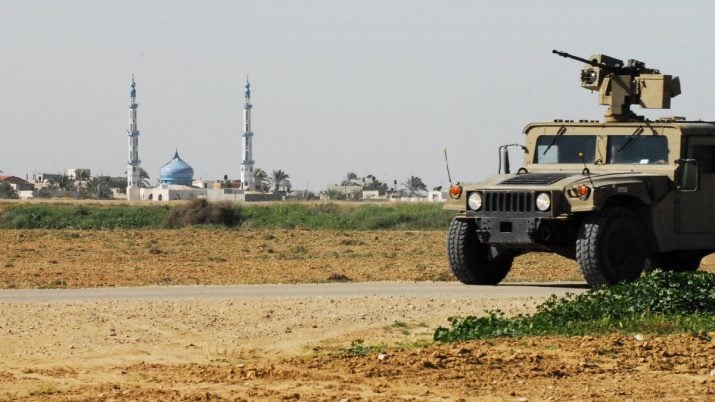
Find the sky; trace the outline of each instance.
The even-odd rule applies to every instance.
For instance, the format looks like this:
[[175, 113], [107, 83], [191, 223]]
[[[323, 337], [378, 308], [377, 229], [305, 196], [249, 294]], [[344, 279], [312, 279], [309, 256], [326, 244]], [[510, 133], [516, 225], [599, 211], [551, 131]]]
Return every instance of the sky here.
[[[269, 172], [278, 168], [288, 173], [295, 189], [321, 190], [353, 172], [362, 177], [370, 174], [390, 184], [418, 175], [429, 187], [448, 186], [443, 150], [447, 148], [453, 181], [478, 181], [496, 173], [498, 145], [523, 141], [522, 129], [528, 122], [558, 119], [601, 119], [605, 110], [596, 95], [579, 87], [580, 63], [551, 55], [552, 48], [583, 56], [601, 53], [625, 60], [633, 57], [666, 74], [680, 75], [682, 94], [672, 100], [672, 110], [634, 110], [651, 118], [676, 115], [715, 121], [715, 77], [709, 75], [715, 64], [714, 2], [702, 1], [422, 1], [418, 0], [302, 1], [105, 1], [0, 1], [0, 172], [22, 177], [88, 167], [95, 174], [118, 176], [126, 172], [129, 86], [134, 73], [139, 106], [140, 160], [154, 182], [162, 165], [172, 159], [175, 149], [194, 168], [195, 178], [210, 179], [240, 176], [243, 93], [246, 76], [251, 78], [255, 165]], [[511, 154], [513, 169], [522, 155]]]

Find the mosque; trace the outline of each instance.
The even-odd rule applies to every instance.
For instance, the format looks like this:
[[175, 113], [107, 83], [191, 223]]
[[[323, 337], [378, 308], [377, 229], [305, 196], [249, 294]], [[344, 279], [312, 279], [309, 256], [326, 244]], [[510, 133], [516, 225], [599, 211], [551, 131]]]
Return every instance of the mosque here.
[[146, 188], [141, 186], [139, 150], [139, 136], [137, 112], [139, 107], [136, 98], [136, 84], [132, 76], [130, 95], [131, 101], [129, 108], [129, 158], [127, 164], [127, 200], [132, 201], [159, 201], [186, 200], [194, 198], [202, 198], [211, 201], [259, 201], [280, 199], [279, 195], [251, 191], [254, 181], [253, 140], [253, 133], [251, 129], [251, 116], [250, 83], [246, 80], [245, 91], [245, 100], [243, 110], [244, 123], [242, 137], [242, 153], [243, 159], [241, 163], [240, 184], [237, 188], [227, 188], [219, 181], [208, 181], [194, 180], [194, 169], [180, 157], [177, 149], [172, 159], [161, 167], [159, 174], [160, 178], [159, 183], [156, 187]]

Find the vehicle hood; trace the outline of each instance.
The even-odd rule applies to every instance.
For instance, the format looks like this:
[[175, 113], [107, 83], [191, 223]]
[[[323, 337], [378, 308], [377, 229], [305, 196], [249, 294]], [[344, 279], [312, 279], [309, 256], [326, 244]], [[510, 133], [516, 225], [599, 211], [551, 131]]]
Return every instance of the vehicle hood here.
[[623, 183], [644, 180], [651, 177], [663, 177], [666, 175], [649, 172], [618, 171], [598, 172], [592, 172], [589, 174], [582, 171], [566, 172], [568, 171], [560, 171], [558, 172], [538, 172], [510, 175], [501, 175], [493, 176], [479, 183], [467, 184], [464, 185], [465, 189], [470, 190], [482, 189], [483, 190], [507, 190], [511, 189], [532, 190], [560, 190], [568, 186], [579, 183], [583, 183], [595, 186]]

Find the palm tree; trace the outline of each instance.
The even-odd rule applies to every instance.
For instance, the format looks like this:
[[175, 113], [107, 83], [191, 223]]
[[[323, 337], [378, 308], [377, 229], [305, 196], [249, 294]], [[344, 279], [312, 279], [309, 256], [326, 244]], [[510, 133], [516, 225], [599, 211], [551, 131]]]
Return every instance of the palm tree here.
[[278, 192], [281, 187], [290, 189], [291, 185], [289, 180], [289, 175], [281, 170], [272, 170], [272, 176], [270, 179], [270, 181], [274, 187], [274, 192]]
[[260, 191], [265, 192], [269, 189], [269, 178], [267, 172], [260, 168], [256, 168], [254, 171], [254, 187], [256, 191]]
[[414, 176], [410, 176], [402, 185], [408, 192], [410, 196], [413, 196], [420, 193], [420, 191], [426, 191], [427, 187], [424, 183], [421, 178]]
[[139, 170], [139, 176], [140, 178], [139, 183], [139, 187], [144, 188], [149, 188], [151, 187], [150, 178], [149, 174], [145, 171], [145, 169], [140, 167]]
[[88, 198], [97, 199], [113, 199], [113, 194], [109, 186], [109, 177], [104, 176], [102, 177], [95, 177], [89, 180], [86, 190], [86, 194]]

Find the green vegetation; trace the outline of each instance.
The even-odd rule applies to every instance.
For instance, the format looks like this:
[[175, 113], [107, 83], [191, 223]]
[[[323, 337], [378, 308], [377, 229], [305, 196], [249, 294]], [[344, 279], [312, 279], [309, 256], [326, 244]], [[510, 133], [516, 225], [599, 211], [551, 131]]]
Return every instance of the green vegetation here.
[[297, 203], [249, 204], [211, 203], [202, 200], [194, 200], [187, 203], [169, 206], [158, 206], [71, 204], [13, 204], [0, 207], [0, 229], [116, 229], [171, 228], [200, 225], [255, 229], [292, 229], [297, 228], [339, 230], [440, 230], [447, 226], [454, 213], [443, 209], [441, 204], [382, 204], [339, 205], [334, 203]]
[[333, 203], [319, 204], [278, 203], [268, 206], [246, 206], [241, 208], [242, 227], [259, 228], [282, 228], [286, 229], [297, 228], [321, 229], [360, 230], [371, 230], [388, 229], [411, 230], [444, 229], [448, 224], [454, 213], [443, 209], [441, 204], [406, 204], [386, 205], [364, 204], [357, 206], [343, 206]]
[[169, 212], [169, 208], [162, 206], [150, 206], [142, 207], [125, 205], [117, 206], [51, 204], [18, 204], [3, 209], [0, 215], [0, 228], [7, 229], [116, 229], [160, 227]]
[[434, 340], [444, 342], [507, 336], [512, 337], [542, 335], [587, 335], [615, 332], [641, 332], [661, 334], [692, 331], [697, 332], [715, 330], [715, 274], [704, 272], [672, 272], [654, 271], [633, 282], [589, 291], [583, 294], [561, 298], [552, 297], [537, 308], [537, 312], [532, 315], [520, 315], [508, 319], [500, 311], [492, 311], [485, 317], [450, 318], [451, 329], [438, 328], [434, 335]]
[[17, 199], [19, 198], [18, 194], [15, 190], [10, 184], [6, 183], [0, 183], [0, 199]]

